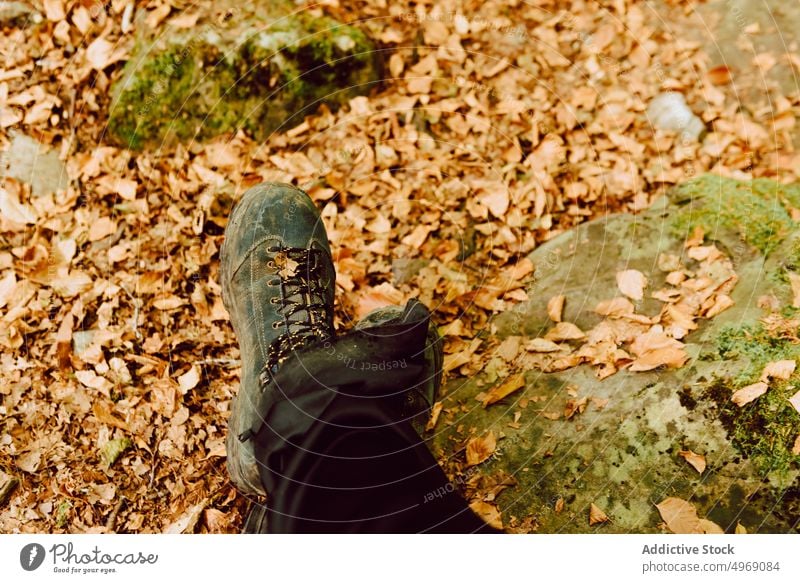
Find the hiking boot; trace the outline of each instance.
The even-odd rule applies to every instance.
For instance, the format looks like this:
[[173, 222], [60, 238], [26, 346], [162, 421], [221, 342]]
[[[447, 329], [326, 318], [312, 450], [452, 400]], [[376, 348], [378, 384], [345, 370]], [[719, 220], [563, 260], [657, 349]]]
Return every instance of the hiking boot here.
[[[422, 436], [434, 405], [437, 399], [442, 380], [443, 351], [441, 338], [434, 323], [430, 321], [424, 353], [425, 371], [420, 384], [406, 393], [403, 397], [400, 414], [402, 419], [410, 419], [415, 430]], [[424, 311], [427, 317], [427, 308], [417, 300], [410, 300], [406, 306], [386, 306], [372, 310], [357, 323], [354, 329], [367, 333], [381, 334], [380, 327], [418, 320], [420, 311]]]
[[232, 403], [226, 445], [228, 470], [235, 485], [245, 493], [262, 496], [266, 494], [259, 478], [258, 463], [254, 457], [252, 440], [247, 439], [248, 430], [260, 416], [256, 406], [278, 368], [295, 351], [333, 337], [333, 317], [335, 272], [325, 228], [315, 205], [305, 192], [289, 184], [263, 183], [248, 190], [233, 210], [226, 228], [220, 255], [220, 274], [223, 300], [239, 343], [242, 365], [240, 388]]

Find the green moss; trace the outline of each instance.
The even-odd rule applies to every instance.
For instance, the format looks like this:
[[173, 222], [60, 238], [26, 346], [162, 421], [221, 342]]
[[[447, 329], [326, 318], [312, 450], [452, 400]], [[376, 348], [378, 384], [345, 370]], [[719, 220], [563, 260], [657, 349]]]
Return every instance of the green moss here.
[[676, 187], [676, 198], [678, 203], [683, 205], [672, 221], [673, 234], [680, 237], [686, 237], [698, 226], [702, 227], [706, 234], [714, 238], [716, 231], [723, 230], [734, 232], [745, 242], [765, 255], [769, 254], [789, 232], [793, 223], [784, 205], [800, 205], [800, 187], [795, 185], [787, 186], [765, 179], [742, 181], [711, 175], [706, 175]]
[[301, 14], [279, 19], [267, 29], [249, 21], [225, 40], [199, 32], [187, 38], [172, 38], [167, 45], [154, 49], [143, 44], [136, 49], [124, 76], [117, 84], [108, 126], [110, 135], [119, 143], [138, 150], [146, 144], [160, 145], [164, 141], [210, 138], [219, 134], [244, 129], [261, 140], [279, 127], [296, 125], [322, 101], [334, 108], [355, 96], [366, 93], [379, 80], [381, 64], [371, 42], [362, 31], [328, 18]]
[[800, 415], [787, 400], [800, 388], [800, 374], [796, 373], [787, 381], [772, 380], [768, 391], [752, 403], [739, 407], [730, 401], [732, 391], [758, 381], [764, 366], [769, 362], [786, 359], [800, 359], [800, 345], [794, 344], [788, 339], [772, 336], [762, 325], [725, 328], [717, 339], [717, 351], [722, 360], [740, 359], [748, 363], [734, 379], [716, 379], [709, 390], [710, 395], [718, 404], [721, 421], [728, 431], [733, 444], [745, 455], [750, 458], [764, 475], [785, 476], [789, 470], [800, 468], [800, 456], [791, 453], [794, 441], [800, 430]]

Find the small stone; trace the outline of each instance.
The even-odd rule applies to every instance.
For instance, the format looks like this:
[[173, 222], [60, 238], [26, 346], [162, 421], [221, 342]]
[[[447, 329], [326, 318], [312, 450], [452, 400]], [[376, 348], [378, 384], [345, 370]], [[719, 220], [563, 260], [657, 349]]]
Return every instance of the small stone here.
[[706, 128], [701, 119], [694, 114], [688, 106], [683, 95], [677, 92], [666, 92], [658, 95], [651, 101], [647, 109], [647, 116], [652, 124], [661, 129], [678, 133], [683, 141], [697, 141]]
[[9, 148], [0, 158], [0, 172], [30, 185], [33, 196], [38, 197], [67, 189], [70, 183], [66, 167], [59, 158], [56, 150], [51, 149], [32, 138], [17, 132], [13, 132]]

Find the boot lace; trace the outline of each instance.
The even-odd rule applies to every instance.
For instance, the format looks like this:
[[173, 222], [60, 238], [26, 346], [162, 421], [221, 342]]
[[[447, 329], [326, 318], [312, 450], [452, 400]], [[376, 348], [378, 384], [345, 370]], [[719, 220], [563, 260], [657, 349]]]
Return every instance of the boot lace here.
[[275, 270], [275, 277], [268, 281], [267, 285], [280, 287], [280, 296], [273, 297], [271, 301], [279, 306], [276, 311], [283, 316], [283, 320], [272, 323], [274, 328], [285, 328], [283, 332], [268, 346], [266, 363], [260, 375], [262, 387], [269, 383], [279, 364], [288, 358], [292, 352], [316, 342], [329, 339], [333, 334], [333, 319], [325, 288], [322, 284], [324, 277], [323, 253], [319, 250], [272, 246], [267, 250], [275, 254], [268, 266]]

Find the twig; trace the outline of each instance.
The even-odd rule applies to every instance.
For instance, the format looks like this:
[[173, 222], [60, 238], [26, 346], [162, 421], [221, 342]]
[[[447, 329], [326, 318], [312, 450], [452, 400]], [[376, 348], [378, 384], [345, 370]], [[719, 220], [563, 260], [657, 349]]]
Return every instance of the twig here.
[[213, 365], [225, 367], [236, 367], [241, 366], [241, 359], [212, 358], [208, 358], [196, 362], [196, 364], [203, 365]]
[[132, 329], [137, 340], [142, 341], [142, 335], [138, 328], [138, 321], [140, 306], [140, 301], [131, 294], [123, 283], [120, 283], [120, 288], [124, 290], [129, 297], [134, 307], [134, 313], [132, 318], [133, 322]]
[[120, 496], [114, 508], [108, 518], [106, 524], [106, 529], [110, 532], [115, 530], [116, 523], [118, 516], [120, 512], [124, 506], [127, 500], [125, 496]]
[[11, 476], [7, 476], [8, 480], [0, 485], [0, 507], [9, 499], [11, 495], [19, 484], [19, 480], [15, 477]]

